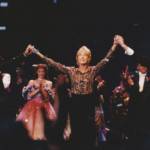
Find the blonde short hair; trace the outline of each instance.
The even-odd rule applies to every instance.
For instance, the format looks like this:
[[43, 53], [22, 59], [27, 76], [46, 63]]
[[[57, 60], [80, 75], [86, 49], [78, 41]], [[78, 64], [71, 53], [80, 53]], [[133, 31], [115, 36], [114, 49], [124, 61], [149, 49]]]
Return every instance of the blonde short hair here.
[[86, 56], [87, 54], [88, 58], [88, 63], [90, 63], [92, 56], [91, 51], [88, 47], [84, 46], [83, 46], [79, 48], [76, 54], [76, 60], [78, 63], [78, 57], [82, 51], [83, 52], [84, 52]]

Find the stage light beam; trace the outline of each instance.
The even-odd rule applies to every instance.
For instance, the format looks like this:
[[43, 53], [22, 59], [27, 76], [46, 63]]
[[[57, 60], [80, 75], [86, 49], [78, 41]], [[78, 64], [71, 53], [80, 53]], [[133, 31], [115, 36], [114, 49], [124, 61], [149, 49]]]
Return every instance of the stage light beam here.
[[0, 26], [0, 31], [6, 31], [7, 27], [5, 26]]
[[1, 8], [5, 8], [8, 7], [8, 2], [0, 2], [0, 6]]

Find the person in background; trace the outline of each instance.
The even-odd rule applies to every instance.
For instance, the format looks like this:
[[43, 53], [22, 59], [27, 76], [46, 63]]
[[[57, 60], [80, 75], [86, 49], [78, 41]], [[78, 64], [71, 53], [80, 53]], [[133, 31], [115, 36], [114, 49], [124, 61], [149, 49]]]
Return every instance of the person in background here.
[[135, 72], [131, 73], [127, 76], [124, 76], [127, 86], [127, 90], [129, 94], [130, 97], [128, 115], [128, 119], [129, 137], [129, 142], [128, 149], [146, 150], [150, 149], [150, 120], [148, 116], [150, 113], [150, 77], [149, 72], [150, 62], [148, 57], [142, 56], [138, 58], [138, 60]]
[[109, 110], [105, 107], [105, 106], [108, 96], [106, 85], [106, 81], [99, 75], [97, 77], [96, 75], [95, 82], [95, 92], [97, 99], [97, 104], [95, 108], [95, 120], [97, 132], [96, 146], [97, 147], [101, 147], [107, 140], [107, 133], [109, 130], [109, 129], [106, 124], [105, 120], [108, 120], [105, 117], [105, 112]]
[[46, 140], [45, 131], [45, 123], [44, 115], [48, 120], [53, 121], [57, 119], [57, 118], [56, 114], [52, 105], [50, 102], [51, 98], [55, 96], [54, 95], [52, 88], [52, 82], [46, 79], [47, 71], [47, 66], [44, 64], [39, 64], [36, 66], [36, 70], [37, 78], [34, 80], [30, 80], [27, 86], [23, 88], [23, 95], [27, 100], [27, 102], [22, 109], [18, 115], [16, 119], [16, 121], [18, 121], [22, 122], [29, 136], [32, 140]]
[[50, 150], [56, 150], [65, 149], [66, 145], [69, 145], [65, 143], [69, 143], [70, 128], [68, 128], [70, 124], [69, 125], [68, 118], [68, 106], [70, 101], [69, 95], [69, 91], [68, 91], [70, 87], [69, 84], [69, 80], [66, 74], [61, 74], [63, 73], [59, 74], [53, 79], [55, 80], [53, 86], [54, 84], [53, 88], [55, 89], [55, 99], [53, 105], [53, 106], [58, 118], [56, 122], [54, 124], [46, 123], [46, 133], [48, 140], [48, 142]]

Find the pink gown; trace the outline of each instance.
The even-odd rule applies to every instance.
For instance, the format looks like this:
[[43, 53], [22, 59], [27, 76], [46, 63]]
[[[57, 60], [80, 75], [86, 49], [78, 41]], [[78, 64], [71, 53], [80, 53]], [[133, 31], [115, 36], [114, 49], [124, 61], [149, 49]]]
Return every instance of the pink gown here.
[[[41, 94], [39, 92], [32, 98], [31, 99], [28, 95], [28, 93], [33, 91], [36, 90], [36, 86], [35, 88], [33, 84], [33, 86], [30, 86], [24, 87], [23, 92], [23, 94], [27, 93], [27, 102], [22, 109], [18, 115], [16, 119], [16, 121], [18, 121], [22, 122], [27, 131], [28, 134], [31, 139], [36, 140], [46, 140], [46, 137], [44, 133], [45, 128], [44, 114], [48, 120], [53, 121], [57, 119], [56, 114], [54, 109], [50, 101], [46, 102], [43, 101], [42, 98]], [[47, 90], [51, 95], [51, 89], [47, 88], [48, 86], [49, 85], [45, 84], [45, 90]]]

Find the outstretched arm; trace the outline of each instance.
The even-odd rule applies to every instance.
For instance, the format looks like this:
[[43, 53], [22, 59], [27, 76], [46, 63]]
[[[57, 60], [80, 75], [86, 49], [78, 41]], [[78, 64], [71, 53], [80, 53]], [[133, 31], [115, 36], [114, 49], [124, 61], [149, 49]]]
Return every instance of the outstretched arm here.
[[35, 48], [33, 47], [35, 46], [29, 45], [28, 45], [24, 53], [25, 56], [27, 56], [33, 53], [37, 55], [37, 56], [43, 60], [49, 65], [64, 73], [68, 73], [68, 67], [67, 67], [64, 65], [55, 61], [52, 59], [45, 56]]
[[95, 68], [96, 72], [97, 72], [106, 64], [107, 64], [112, 57], [115, 51], [116, 51], [116, 47], [119, 45], [122, 47], [125, 52], [126, 55], [133, 55], [134, 54], [134, 50], [130, 48], [130, 47], [125, 44], [124, 39], [123, 37], [119, 35], [115, 35], [113, 42], [113, 44], [111, 48], [109, 50], [105, 57], [98, 63], [97, 64]]
[[115, 39], [119, 46], [120, 45], [122, 47], [125, 52], [126, 55], [133, 55], [134, 54], [134, 50], [131, 48], [126, 44], [125, 45], [124, 39], [121, 35], [117, 35]]
[[118, 44], [115, 39], [115, 36], [114, 39], [113, 44], [104, 58], [99, 62], [97, 64], [95, 67], [95, 71], [98, 72], [103, 66], [109, 62], [109, 60], [112, 56], [115, 51]]

